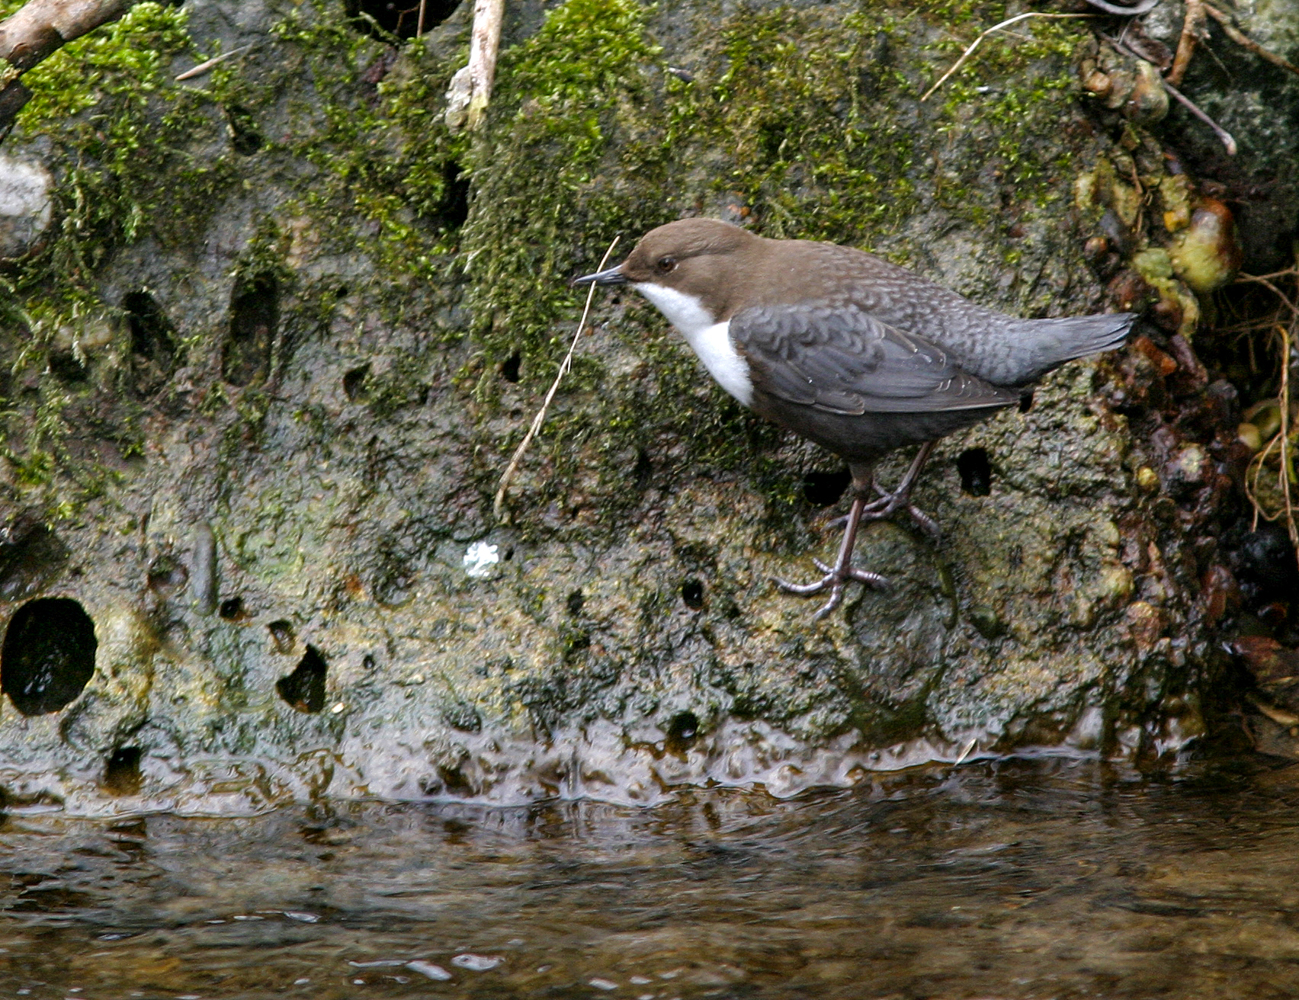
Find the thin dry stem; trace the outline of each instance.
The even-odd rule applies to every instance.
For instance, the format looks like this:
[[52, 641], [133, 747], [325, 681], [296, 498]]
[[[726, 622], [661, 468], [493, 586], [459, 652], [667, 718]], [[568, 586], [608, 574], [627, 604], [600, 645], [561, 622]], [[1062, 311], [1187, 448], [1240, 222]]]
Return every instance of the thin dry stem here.
[[[1290, 381], [1290, 355], [1299, 327], [1299, 306], [1268, 279], [1285, 276], [1299, 280], [1299, 265], [1287, 271], [1265, 277], [1241, 275], [1239, 280], [1259, 283], [1274, 293], [1290, 311], [1289, 323], [1277, 323], [1275, 327], [1279, 341], [1281, 361], [1280, 386], [1278, 394], [1279, 427], [1277, 432], [1252, 460], [1246, 474], [1245, 491], [1254, 509], [1253, 526], [1256, 530], [1260, 518], [1269, 521], [1283, 520], [1299, 560], [1299, 519], [1296, 515], [1295, 496], [1292, 487], [1296, 487], [1290, 417], [1291, 402]], [[1274, 452], [1278, 466], [1276, 486], [1281, 498], [1280, 509], [1269, 510], [1260, 498], [1259, 489]]]
[[[499, 520], [503, 520], [503, 506], [506, 493], [524, 455], [543, 423], [549, 407], [563, 378], [570, 369], [575, 349], [586, 326], [596, 286], [593, 282], [589, 288], [584, 308], [571, 344], [554, 381], [547, 394], [526, 435], [517, 448], [500, 481], [493, 505], [493, 514]], [[597, 269], [602, 271], [620, 239], [616, 236], [606, 251]]]
[[1176, 86], [1180, 86], [1199, 39], [1199, 33], [1205, 17], [1204, 0], [1186, 0], [1186, 11], [1176, 53], [1172, 67], [1167, 75], [1167, 81]]
[[1204, 4], [1204, 10], [1218, 21], [1224, 32], [1233, 42], [1264, 59], [1299, 76], [1299, 67], [1289, 62], [1282, 57], [1271, 52], [1242, 33], [1232, 22], [1231, 16], [1209, 4]]
[[967, 48], [961, 56], [920, 99], [922, 103], [935, 93], [970, 57], [982, 41], [989, 35], [1010, 25], [1023, 20], [1036, 17], [1052, 19], [1073, 18], [1090, 18], [1096, 16], [1091, 14], [1027, 12], [1008, 19], [982, 32]]

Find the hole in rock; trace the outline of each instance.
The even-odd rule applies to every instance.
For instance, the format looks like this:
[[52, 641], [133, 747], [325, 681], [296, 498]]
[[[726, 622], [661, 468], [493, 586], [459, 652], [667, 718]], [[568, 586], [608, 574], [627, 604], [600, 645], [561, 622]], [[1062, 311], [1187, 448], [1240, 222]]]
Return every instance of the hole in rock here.
[[314, 646], [308, 645], [306, 652], [293, 672], [277, 681], [276, 688], [282, 699], [296, 710], [305, 713], [318, 713], [323, 709], [325, 702], [326, 661]]
[[583, 591], [579, 589], [570, 593], [565, 601], [569, 615], [576, 616], [582, 612], [585, 600]]
[[988, 452], [982, 446], [963, 451], [957, 458], [957, 468], [961, 481], [961, 487], [964, 492], [972, 496], [988, 496], [991, 491], [991, 470]]
[[470, 733], [479, 733], [482, 728], [482, 720], [480, 714], [474, 706], [463, 702], [457, 702], [447, 705], [443, 712], [443, 718], [451, 726], [460, 731]]
[[69, 555], [68, 550], [53, 532], [43, 525], [37, 525], [19, 536], [15, 543], [0, 545], [0, 600], [15, 602], [33, 596], [61, 576]]
[[170, 596], [182, 588], [188, 582], [189, 576], [188, 570], [184, 564], [169, 555], [161, 555], [153, 560], [148, 570], [147, 581], [149, 588], [164, 598]]
[[652, 481], [654, 470], [653, 465], [648, 454], [644, 449], [639, 449], [633, 473], [636, 489], [642, 490], [648, 487]]
[[240, 155], [248, 156], [257, 152], [263, 147], [263, 138], [250, 111], [236, 103], [225, 107], [227, 126], [233, 148]]
[[[357, 30], [383, 40], [387, 35], [405, 39], [414, 38], [420, 30], [420, 0], [345, 0], [345, 11], [351, 23]], [[459, 0], [426, 0], [422, 27], [425, 32], [446, 20], [459, 7]]]
[[464, 174], [459, 164], [453, 160], [448, 160], [443, 165], [443, 193], [438, 209], [438, 213], [447, 227], [451, 229], [460, 229], [466, 221], [469, 213], [470, 180]]
[[218, 613], [221, 618], [228, 621], [240, 620], [249, 617], [241, 597], [237, 596], [225, 600], [220, 603]]
[[52, 352], [47, 359], [50, 371], [61, 381], [68, 384], [82, 383], [88, 380], [89, 374], [88, 370], [71, 350]]
[[808, 503], [820, 507], [829, 507], [838, 502], [848, 488], [851, 482], [851, 474], [846, 467], [832, 472], [810, 472], [803, 479], [803, 494]]
[[141, 396], [153, 394], [169, 380], [177, 365], [175, 328], [155, 299], [147, 292], [142, 290], [127, 294], [123, 300], [130, 339], [132, 376], [136, 392]]
[[282, 619], [271, 622], [267, 625], [277, 652], [286, 655], [292, 652], [296, 641], [295, 632], [290, 622]]
[[371, 369], [370, 363], [349, 370], [345, 373], [343, 379], [343, 390], [346, 397], [349, 401], [356, 402], [365, 396], [365, 383]]
[[41, 598], [29, 602], [18, 609], [9, 623], [0, 653], [0, 687], [23, 715], [38, 715], [61, 710], [79, 695], [92, 676], [97, 645], [93, 622], [77, 601], [67, 598]]
[[665, 740], [665, 749], [674, 754], [684, 754], [693, 744], [697, 736], [699, 727], [699, 721], [694, 713], [687, 711], [676, 714], [671, 720]]
[[695, 610], [702, 610], [705, 606], [705, 594], [703, 582], [695, 578], [689, 578], [681, 586], [681, 598], [688, 608]]
[[143, 781], [140, 766], [142, 751], [137, 747], [122, 747], [115, 750], [106, 763], [102, 784], [106, 791], [114, 795], [133, 795], [138, 794]]
[[1026, 413], [1030, 411], [1034, 402], [1034, 390], [1026, 390], [1021, 396], [1018, 406], [1019, 413]]
[[229, 329], [223, 350], [222, 374], [225, 381], [236, 386], [244, 386], [265, 379], [269, 372], [272, 349], [279, 318], [279, 289], [277, 280], [272, 275], [261, 275], [248, 279], [240, 279], [232, 292]]
[[517, 350], [511, 355], [501, 364], [500, 369], [501, 376], [507, 381], [514, 383], [518, 383], [520, 379], [521, 353]]

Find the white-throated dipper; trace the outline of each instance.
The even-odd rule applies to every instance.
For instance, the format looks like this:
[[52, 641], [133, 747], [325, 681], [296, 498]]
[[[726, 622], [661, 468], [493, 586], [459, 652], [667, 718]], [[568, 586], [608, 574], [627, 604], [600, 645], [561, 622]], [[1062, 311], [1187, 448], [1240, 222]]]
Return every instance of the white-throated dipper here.
[[[831, 597], [816, 615], [821, 618], [839, 604], [848, 580], [883, 586], [886, 578], [850, 565], [860, 521], [880, 519], [902, 508], [928, 532], [937, 535], [937, 523], [910, 503], [910, 492], [937, 439], [1020, 403], [1036, 380], [1067, 361], [1121, 345], [1136, 317], [1128, 313], [1027, 321], [984, 308], [905, 269], [858, 250], [820, 242], [769, 239], [717, 220], [685, 219], [650, 230], [621, 265], [576, 279], [576, 284], [629, 284], [651, 301], [682, 334], [716, 381], [746, 407], [845, 458], [852, 476], [852, 505], [835, 566], [815, 562], [825, 576], [806, 586], [776, 581], [786, 591], [807, 596], [829, 589]], [[884, 453], [908, 445], [922, 446], [898, 488], [889, 492], [874, 483], [874, 465]]]

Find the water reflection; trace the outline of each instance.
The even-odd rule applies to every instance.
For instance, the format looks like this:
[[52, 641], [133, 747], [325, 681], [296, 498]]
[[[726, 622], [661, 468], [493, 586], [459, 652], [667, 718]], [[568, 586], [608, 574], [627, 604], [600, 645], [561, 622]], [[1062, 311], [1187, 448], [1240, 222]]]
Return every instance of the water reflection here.
[[1299, 993], [1299, 771], [1248, 760], [1203, 762], [1162, 781], [1117, 773], [1096, 762], [1041, 758], [881, 776], [869, 787], [784, 801], [734, 790], [687, 793], [653, 811], [574, 801], [514, 809], [368, 804], [284, 811], [254, 819], [202, 820], [155, 816], [117, 823], [62, 818], [58, 813], [10, 814], [4, 822], [0, 858], [8, 876], [0, 925], [0, 992], [31, 997], [632, 997], [661, 1000], [707, 997], [1282, 997]]

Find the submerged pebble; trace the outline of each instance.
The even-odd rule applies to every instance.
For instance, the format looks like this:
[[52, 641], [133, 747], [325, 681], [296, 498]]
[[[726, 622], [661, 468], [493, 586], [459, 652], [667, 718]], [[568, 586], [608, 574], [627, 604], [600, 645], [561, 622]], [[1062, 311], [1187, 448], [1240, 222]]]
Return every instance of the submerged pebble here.
[[471, 953], [463, 953], [455, 956], [450, 960], [453, 965], [473, 971], [486, 971], [494, 968], [501, 964], [501, 958], [494, 956], [487, 956]]
[[448, 981], [452, 979], [452, 975], [441, 966], [424, 960], [413, 960], [405, 963], [405, 967], [419, 973], [432, 980], [439, 981]]

